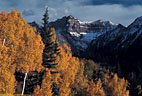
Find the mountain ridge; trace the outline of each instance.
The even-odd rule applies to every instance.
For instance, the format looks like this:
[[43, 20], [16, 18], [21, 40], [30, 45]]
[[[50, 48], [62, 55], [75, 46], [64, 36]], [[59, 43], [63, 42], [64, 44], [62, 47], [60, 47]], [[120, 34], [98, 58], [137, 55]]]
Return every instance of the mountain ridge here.
[[88, 46], [91, 41], [101, 35], [108, 31], [113, 29], [117, 27], [117, 25], [115, 25], [111, 22], [109, 21], [105, 21], [99, 20], [91, 22], [82, 22], [76, 18], [70, 15], [69, 16], [65, 16], [60, 19], [56, 20], [57, 21], [51, 22], [49, 23], [50, 27], [54, 27], [56, 31], [58, 41], [62, 44], [62, 43], [66, 43], [72, 50], [73, 54], [74, 53], [80, 54], [80, 52], [84, 51]]

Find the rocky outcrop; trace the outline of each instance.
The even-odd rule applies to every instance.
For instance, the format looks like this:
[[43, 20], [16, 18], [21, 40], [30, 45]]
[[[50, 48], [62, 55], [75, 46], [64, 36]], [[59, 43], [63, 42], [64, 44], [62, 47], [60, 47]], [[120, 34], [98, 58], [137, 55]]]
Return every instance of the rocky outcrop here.
[[112, 23], [108, 21], [104, 21], [100, 20], [92, 22], [82, 22], [72, 16], [66, 16], [53, 22], [50, 22], [50, 27], [54, 27], [56, 31], [58, 42], [59, 40], [60, 44], [65, 43], [72, 49], [72, 53], [75, 55], [80, 54], [80, 52], [84, 51], [88, 46], [91, 41], [95, 39], [99, 36], [105, 33], [110, 30], [113, 30], [118, 25], [115, 25]]

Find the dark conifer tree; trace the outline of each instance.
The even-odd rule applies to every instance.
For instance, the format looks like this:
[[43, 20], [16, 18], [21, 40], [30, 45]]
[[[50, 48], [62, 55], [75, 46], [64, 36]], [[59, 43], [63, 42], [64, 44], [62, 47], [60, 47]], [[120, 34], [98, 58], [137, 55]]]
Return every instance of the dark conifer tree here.
[[[55, 29], [50, 27], [49, 28], [48, 19], [49, 19], [48, 14], [48, 8], [47, 8], [44, 15], [42, 16], [44, 17], [43, 20], [43, 27], [41, 29], [41, 33], [42, 39], [45, 45], [45, 48], [43, 52], [43, 65], [44, 67], [49, 69], [51, 73], [51, 74], [58, 73], [58, 72], [53, 69], [55, 69], [57, 64], [58, 64], [56, 61], [57, 54], [58, 56], [60, 53], [59, 45], [57, 41], [56, 40], [56, 36]], [[54, 96], [59, 96], [59, 90], [56, 85], [56, 81], [55, 83], [54, 80], [52, 80], [53, 82], [52, 86], [51, 86], [53, 90], [52, 89], [53, 95]]]
[[[44, 21], [43, 26], [41, 29], [41, 34], [43, 41], [45, 45], [45, 48], [43, 54], [43, 66], [50, 69], [52, 68], [56, 68], [54, 67], [59, 63], [56, 63], [56, 56], [59, 55], [60, 51], [59, 53], [60, 49], [59, 51], [58, 46], [59, 46], [56, 40], [56, 36], [54, 28], [50, 28], [48, 22], [49, 17], [48, 16], [48, 9], [47, 7], [45, 14], [42, 16], [44, 16], [43, 21]], [[54, 73], [53, 71], [52, 73]]]
[[47, 7], [44, 15], [43, 16], [43, 20], [42, 18], [43, 22], [43, 27], [41, 29], [41, 36], [44, 43], [45, 45], [47, 40], [46, 39], [49, 32], [47, 31], [49, 31], [48, 20], [49, 19], [48, 14], [48, 9]]

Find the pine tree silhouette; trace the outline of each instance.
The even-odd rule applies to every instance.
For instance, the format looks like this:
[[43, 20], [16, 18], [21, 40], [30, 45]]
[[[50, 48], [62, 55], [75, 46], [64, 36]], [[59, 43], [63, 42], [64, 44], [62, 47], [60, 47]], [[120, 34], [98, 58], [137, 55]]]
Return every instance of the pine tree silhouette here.
[[[43, 20], [43, 27], [41, 29], [41, 33], [42, 39], [45, 45], [45, 48], [43, 52], [43, 65], [44, 67], [49, 69], [52, 75], [53, 74], [57, 73], [59, 72], [55, 70], [57, 69], [55, 69], [57, 64], [58, 64], [56, 61], [57, 55], [61, 54], [60, 53], [59, 45], [56, 40], [55, 28], [54, 30], [54, 28], [50, 28], [48, 22], [49, 17], [48, 16], [48, 8], [46, 8], [45, 14], [42, 16], [45, 17], [41, 20]], [[58, 96], [59, 94], [59, 90], [56, 85], [56, 83], [53, 79], [52, 81], [53, 81], [52, 89], [53, 87], [52, 93], [53, 91], [53, 96]]]

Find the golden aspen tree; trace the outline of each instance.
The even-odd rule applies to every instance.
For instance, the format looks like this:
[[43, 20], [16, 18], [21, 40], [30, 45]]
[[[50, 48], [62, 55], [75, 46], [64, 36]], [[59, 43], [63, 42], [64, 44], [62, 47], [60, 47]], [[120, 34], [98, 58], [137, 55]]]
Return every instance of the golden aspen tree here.
[[89, 86], [88, 82], [88, 78], [87, 77], [84, 73], [85, 69], [84, 71], [85, 67], [84, 69], [85, 65], [84, 67], [85, 63], [83, 63], [87, 60], [82, 59], [84, 60], [79, 60], [79, 64], [80, 63], [78, 67], [78, 70], [75, 76], [74, 82], [71, 86], [71, 96], [73, 95], [74, 96], [74, 95], [81, 96], [83, 95], [83, 91]]
[[[19, 71], [26, 74], [30, 71], [39, 71], [43, 68], [42, 65], [42, 56], [44, 45], [41, 39], [40, 34], [36, 34], [34, 28], [33, 28], [22, 18], [22, 14], [20, 12], [20, 14], [15, 10], [12, 9], [11, 13], [6, 13], [4, 12], [0, 13], [0, 37], [1, 39], [5, 39], [5, 43], [4, 45], [9, 48], [10, 48], [9, 53], [10, 58], [11, 56], [11, 62], [12, 66], [14, 63], [16, 67], [16, 71]], [[24, 81], [25, 83], [26, 78], [26, 76]], [[24, 90], [24, 86], [23, 89]], [[24, 91], [22, 92], [24, 93]]]
[[97, 82], [98, 83], [94, 83], [93, 80], [91, 81], [89, 87], [87, 89], [85, 94], [82, 95], [87, 96], [106, 96], [106, 95], [102, 86], [102, 85], [100, 78]]
[[58, 78], [57, 79], [57, 84], [59, 88], [60, 96], [69, 96], [71, 93], [71, 87], [74, 82], [76, 76], [78, 71], [79, 65], [80, 63], [78, 58], [72, 56], [71, 49], [65, 44], [63, 44], [60, 48], [60, 54], [57, 58], [58, 63], [57, 68], [57, 72], [58, 70], [60, 74]]
[[15, 90], [16, 82], [14, 74], [15, 70], [15, 65], [10, 64], [13, 63], [10, 61], [12, 61], [10, 56], [8, 55], [10, 55], [9, 52], [10, 49], [7, 47], [1, 44], [3, 43], [1, 41], [4, 41], [0, 39], [0, 91], [0, 95], [5, 94], [9, 96], [11, 96], [14, 92], [15, 94]]
[[105, 76], [106, 78], [105, 83], [106, 89], [106, 93], [107, 95], [118, 96], [129, 96], [129, 90], [127, 90], [128, 83], [123, 77], [122, 79], [117, 76], [117, 74], [114, 74], [112, 80], [109, 76]]
[[0, 14], [1, 23], [0, 28], [1, 29], [0, 38], [5, 38], [6, 41], [5, 46], [7, 46], [11, 48], [11, 52], [15, 52], [15, 54], [10, 54], [13, 55], [14, 60], [17, 65], [17, 70], [23, 72], [28, 72], [30, 70], [36, 70], [40, 71], [40, 70], [42, 67], [41, 62], [42, 64], [42, 54], [44, 46], [41, 39], [40, 34], [35, 34], [36, 29], [35, 31], [25, 20], [22, 19], [24, 18], [19, 17], [19, 15], [17, 11], [12, 9], [12, 12], [10, 13], [4, 13], [4, 12]]
[[51, 86], [52, 88], [51, 84], [52, 86], [52, 84], [50, 71], [46, 69], [46, 71], [43, 77], [41, 88], [39, 85], [35, 88], [33, 95], [34, 96], [52, 96], [53, 95], [52, 90]]

